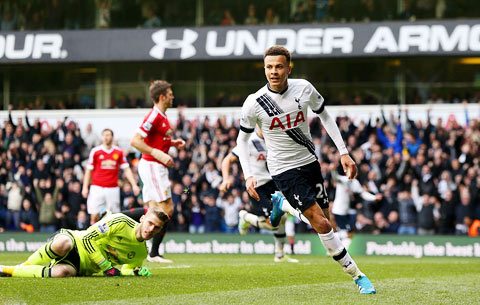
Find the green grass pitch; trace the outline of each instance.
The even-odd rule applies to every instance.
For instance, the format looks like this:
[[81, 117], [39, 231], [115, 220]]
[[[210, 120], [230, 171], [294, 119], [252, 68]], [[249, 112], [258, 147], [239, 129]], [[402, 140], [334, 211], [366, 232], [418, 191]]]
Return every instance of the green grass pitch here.
[[[172, 264], [147, 264], [153, 275], [148, 278], [129, 277], [117, 278], [94, 277], [57, 279], [33, 279], [0, 277], [0, 303], [10, 304], [14, 303], [29, 304], [41, 303], [50, 304], [249, 304], [435, 304], [478, 304], [480, 300], [480, 263], [478, 259], [456, 258], [424, 258], [420, 259], [397, 257], [357, 257], [356, 261], [364, 272], [369, 276], [377, 289], [377, 295], [360, 295], [353, 282], [331, 258], [314, 256], [296, 256], [301, 263], [274, 263], [271, 255], [167, 255], [176, 262]], [[1, 253], [0, 264], [17, 264], [27, 258], [28, 254], [22, 253]]]

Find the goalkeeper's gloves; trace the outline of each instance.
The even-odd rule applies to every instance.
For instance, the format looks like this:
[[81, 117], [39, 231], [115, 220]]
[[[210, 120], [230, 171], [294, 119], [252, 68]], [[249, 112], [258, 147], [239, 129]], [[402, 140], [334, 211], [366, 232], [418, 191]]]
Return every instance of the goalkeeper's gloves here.
[[109, 276], [107, 277], [114, 276], [121, 276], [121, 272], [117, 269], [113, 267], [103, 272], [105, 276]]
[[120, 276], [121, 274], [119, 270], [113, 267], [110, 261], [105, 259], [98, 265], [103, 272], [105, 276]]
[[151, 276], [151, 274], [148, 268], [144, 267], [137, 267], [139, 268], [135, 268], [134, 273], [137, 276]]

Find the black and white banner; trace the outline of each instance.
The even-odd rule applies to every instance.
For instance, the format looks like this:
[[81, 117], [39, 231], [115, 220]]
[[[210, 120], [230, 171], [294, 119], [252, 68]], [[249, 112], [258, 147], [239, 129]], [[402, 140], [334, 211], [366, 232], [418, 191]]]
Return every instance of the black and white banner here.
[[480, 20], [457, 20], [450, 21], [367, 23], [359, 23], [319, 25], [312, 24], [272, 26], [177, 28], [147, 29], [101, 30], [22, 32], [0, 32], [0, 63], [37, 62], [104, 62], [115, 61], [196, 60], [260, 59], [267, 48], [273, 45], [282, 45], [288, 48], [296, 58], [399, 56], [446, 55], [480, 56]]

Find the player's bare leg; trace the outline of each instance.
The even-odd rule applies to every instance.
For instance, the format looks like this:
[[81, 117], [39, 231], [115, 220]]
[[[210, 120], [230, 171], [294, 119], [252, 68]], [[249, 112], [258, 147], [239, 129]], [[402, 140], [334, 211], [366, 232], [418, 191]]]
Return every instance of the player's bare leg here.
[[[162, 242], [165, 235], [166, 234], [167, 224], [165, 224], [161, 231], [152, 239], [152, 247], [149, 255], [146, 259], [151, 262], [168, 263], [172, 263], [172, 261], [163, 257], [159, 253], [159, 247]], [[156, 206], [161, 207], [168, 216], [172, 217], [174, 210], [173, 202], [171, 198], [170, 198], [162, 202], [158, 202], [150, 201], [148, 202], [150, 208]]]
[[318, 204], [315, 203], [304, 211], [305, 217], [309, 220], [311, 225], [317, 232], [322, 243], [329, 254], [335, 260], [343, 267], [344, 272], [348, 274], [352, 277], [359, 288], [362, 294], [371, 294], [376, 292], [376, 290], [365, 275], [360, 271], [355, 262], [350, 256], [346, 249], [343, 245], [338, 236], [334, 234], [331, 224]]

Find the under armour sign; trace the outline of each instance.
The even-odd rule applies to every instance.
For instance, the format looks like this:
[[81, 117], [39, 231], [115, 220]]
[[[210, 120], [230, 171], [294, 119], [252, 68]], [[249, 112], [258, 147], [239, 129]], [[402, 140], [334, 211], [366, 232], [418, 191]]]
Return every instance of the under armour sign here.
[[422, 21], [416, 22], [377, 22], [350, 24], [298, 24], [259, 26], [206, 27], [143, 29], [73, 30], [49, 31], [16, 31], [0, 33], [0, 63], [78, 62], [82, 63], [121, 62], [150, 62], [154, 60], [168, 61], [187, 60], [197, 61], [220, 60], [261, 60], [266, 49], [273, 45], [281, 45], [286, 47], [296, 59], [309, 58], [365, 57], [438, 55], [445, 56], [478, 56], [480, 49], [480, 18], [475, 19]]
[[62, 49], [63, 39], [61, 35], [56, 33], [51, 34], [27, 34], [22, 37], [19, 35], [10, 34], [6, 35], [0, 35], [0, 58], [4, 57], [7, 59], [19, 60], [30, 59], [39, 59], [43, 57], [53, 59], [63, 59], [67, 57], [68, 53], [67, 51]]
[[198, 33], [192, 30], [188, 29], [184, 29], [183, 33], [183, 37], [180, 39], [167, 39], [167, 30], [163, 29], [165, 30], [160, 30], [152, 34], [152, 39], [156, 45], [150, 50], [149, 54], [153, 57], [159, 59], [164, 59], [165, 49], [180, 49], [180, 59], [186, 59], [191, 57], [196, 54], [196, 50], [193, 44], [198, 38]]

